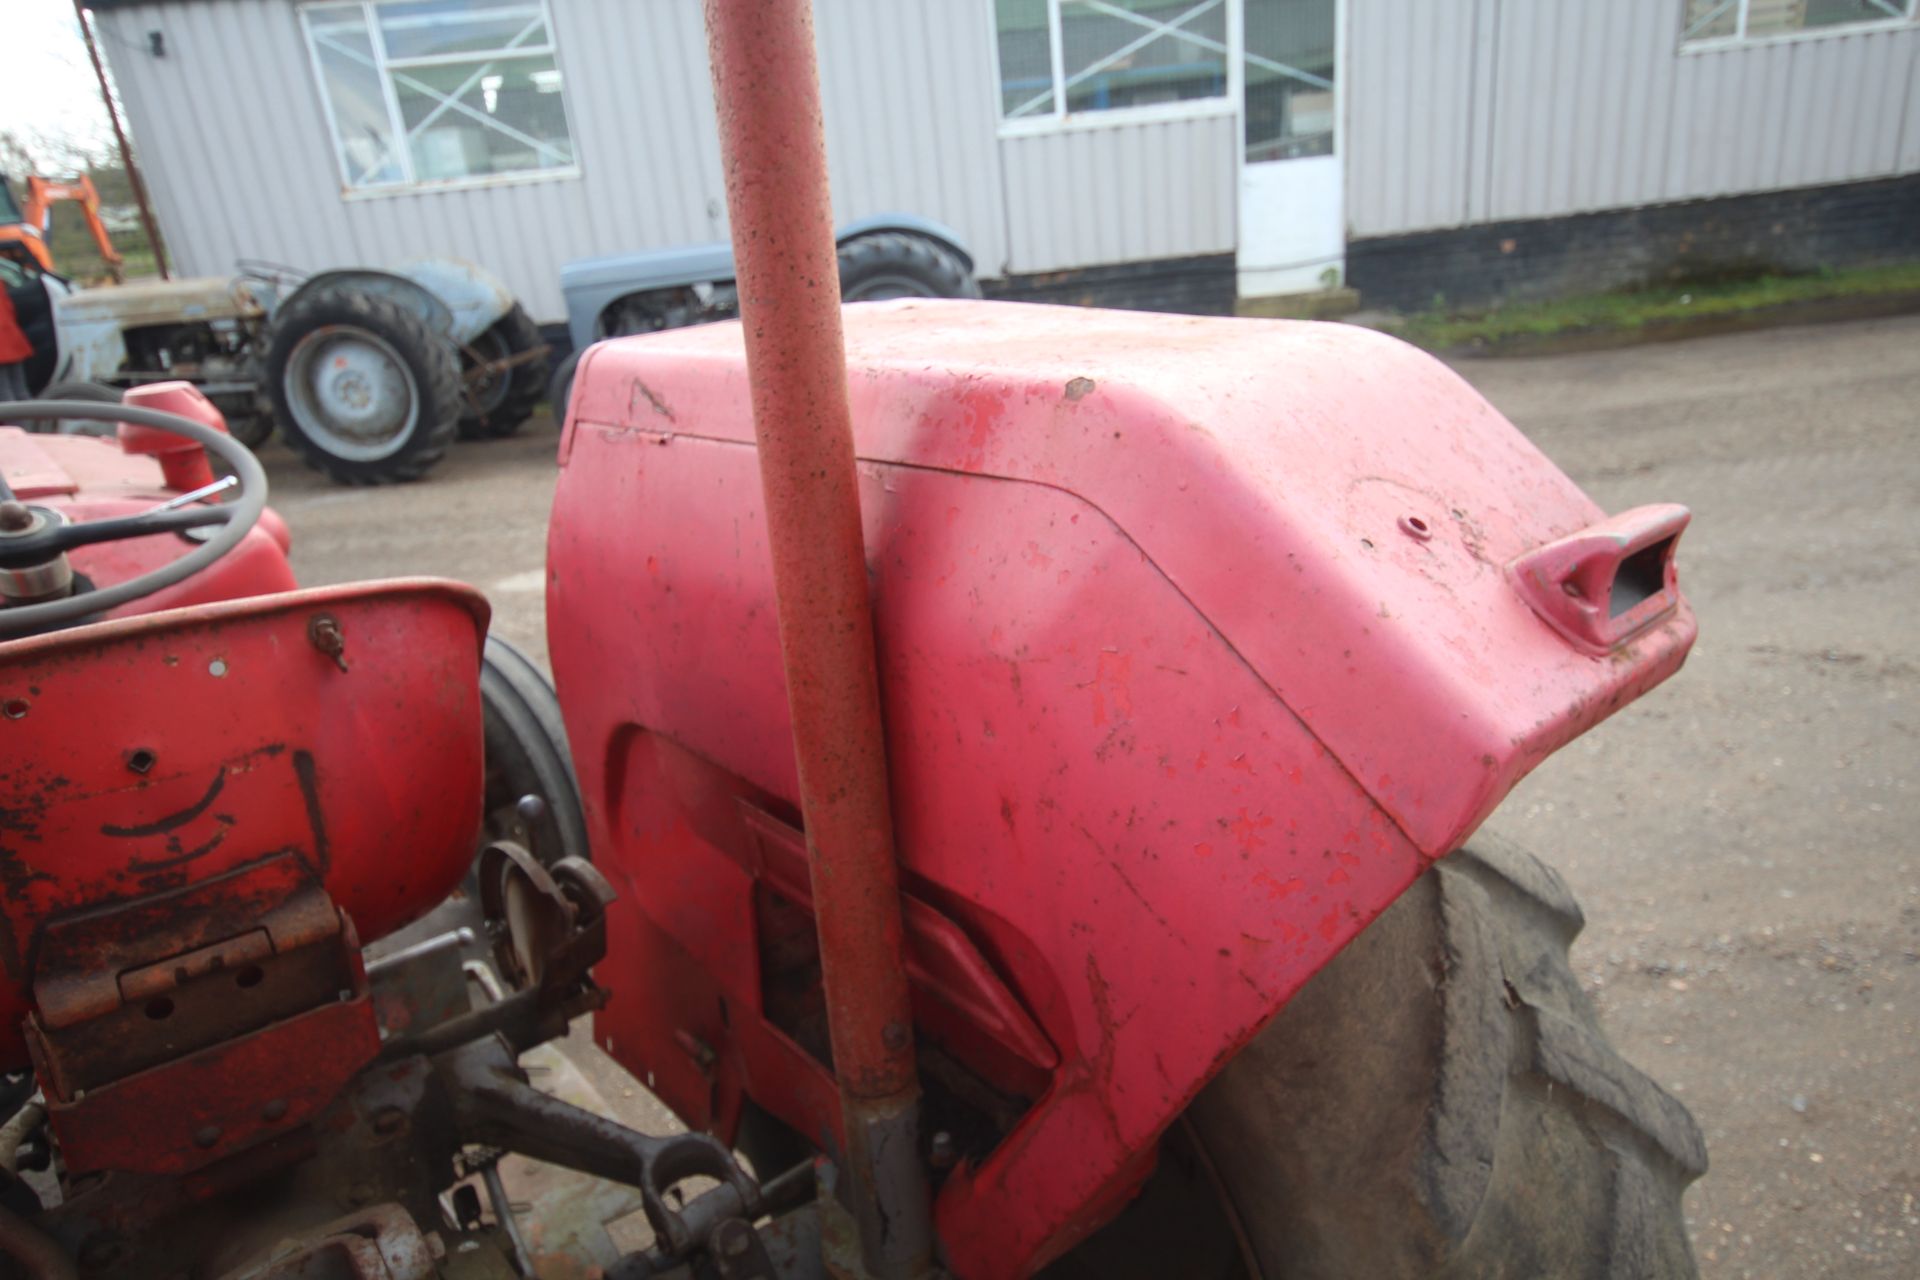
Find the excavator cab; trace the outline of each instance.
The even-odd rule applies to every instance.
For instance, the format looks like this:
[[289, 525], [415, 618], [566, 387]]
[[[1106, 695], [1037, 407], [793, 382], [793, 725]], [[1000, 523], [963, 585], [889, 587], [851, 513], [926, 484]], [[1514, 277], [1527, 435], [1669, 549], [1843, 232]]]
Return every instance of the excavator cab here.
[[12, 181], [4, 175], [0, 175], [0, 264], [10, 285], [21, 273], [45, 269], [41, 256], [33, 250], [38, 246], [44, 251], [37, 229], [28, 224], [21, 206], [14, 192]]

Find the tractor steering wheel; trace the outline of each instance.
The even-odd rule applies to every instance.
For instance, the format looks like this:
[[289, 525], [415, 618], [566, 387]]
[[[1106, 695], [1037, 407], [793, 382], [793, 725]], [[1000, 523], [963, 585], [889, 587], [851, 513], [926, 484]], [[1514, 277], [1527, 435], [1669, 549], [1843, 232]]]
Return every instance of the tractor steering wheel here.
[[87, 419], [131, 423], [191, 439], [227, 463], [239, 481], [239, 493], [230, 503], [171, 508], [165, 505], [136, 515], [69, 524], [48, 518], [49, 509], [21, 504], [0, 475], [0, 573], [44, 564], [65, 552], [81, 546], [207, 526], [221, 526], [204, 544], [165, 566], [114, 585], [45, 602], [0, 607], [0, 639], [41, 631], [87, 618], [181, 582], [231, 552], [257, 523], [266, 507], [268, 485], [264, 470], [249, 449], [228, 435], [181, 416], [135, 406], [79, 401], [0, 402], [0, 424], [19, 419]]

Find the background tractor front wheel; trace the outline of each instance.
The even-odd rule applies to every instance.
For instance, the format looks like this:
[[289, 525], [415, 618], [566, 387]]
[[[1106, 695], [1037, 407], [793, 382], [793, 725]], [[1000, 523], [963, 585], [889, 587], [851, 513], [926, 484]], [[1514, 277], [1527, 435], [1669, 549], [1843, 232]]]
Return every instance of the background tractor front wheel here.
[[1656, 1280], [1697, 1275], [1680, 1209], [1683, 1189], [1706, 1170], [1704, 1140], [1689, 1113], [1609, 1045], [1567, 959], [1583, 916], [1557, 873], [1507, 841], [1484, 835], [1434, 866], [1308, 984], [1200, 1096], [1163, 1143], [1160, 1168], [1128, 1212], [1057, 1265], [1055, 1275], [1139, 1275], [1142, 1262], [1187, 1276], [1259, 1275], [1268, 1280], [1331, 1280], [1350, 1277]]

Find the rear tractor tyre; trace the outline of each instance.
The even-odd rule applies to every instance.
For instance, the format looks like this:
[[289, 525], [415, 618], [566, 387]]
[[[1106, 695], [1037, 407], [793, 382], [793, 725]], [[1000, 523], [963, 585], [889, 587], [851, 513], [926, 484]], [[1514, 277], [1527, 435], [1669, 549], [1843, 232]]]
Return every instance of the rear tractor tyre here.
[[[548, 865], [568, 856], [589, 857], [584, 815], [559, 704], [551, 684], [522, 652], [498, 636], [487, 637], [480, 683], [485, 759], [483, 839], [513, 838], [526, 847]], [[538, 798], [535, 804], [521, 805], [529, 796]]]
[[855, 237], [838, 246], [841, 293], [845, 302], [872, 301], [900, 298], [980, 298], [980, 289], [964, 260], [948, 246], [924, 236], [903, 232], [876, 232]]
[[455, 349], [420, 318], [389, 300], [343, 284], [296, 299], [275, 316], [266, 365], [266, 379], [283, 439], [313, 468], [346, 485], [382, 484], [418, 480], [440, 461], [454, 440], [463, 403]]
[[[514, 434], [532, 413], [547, 392], [548, 362], [543, 356], [515, 366], [501, 374], [474, 381], [467, 386], [472, 399], [465, 401], [458, 434], [465, 440], [505, 438]], [[471, 350], [488, 362], [523, 354], [543, 345], [543, 335], [522, 307], [517, 303], [469, 345]], [[463, 374], [474, 362], [464, 351], [461, 356]]]
[[[1687, 1111], [1608, 1044], [1569, 964], [1568, 947], [1583, 925], [1581, 912], [1556, 872], [1509, 842], [1484, 834], [1428, 871], [1306, 986], [1201, 1095], [1163, 1143], [1161, 1165], [1137, 1204], [1059, 1265], [1068, 1274], [1086, 1274], [1097, 1259], [1138, 1258], [1155, 1247], [1213, 1265], [1185, 1274], [1240, 1275], [1256, 1267], [1265, 1280], [1376, 1276], [1501, 1280], [1535, 1277], [1654, 1280], [1697, 1275], [1681, 1211], [1681, 1193], [1708, 1165], [1701, 1132]], [[1157, 1228], [1140, 1209], [1155, 1196], [1207, 1193], [1219, 1209], [1194, 1240], [1168, 1242], [1164, 1212]], [[1238, 1244], [1223, 1260], [1222, 1238]]]
[[549, 410], [557, 426], [564, 431], [576, 369], [583, 351], [575, 350], [565, 357], [553, 372], [547, 391]]
[[471, 934], [461, 947], [465, 959], [494, 964], [493, 944], [483, 928], [479, 874], [481, 855], [487, 845], [500, 840], [516, 842], [548, 867], [566, 857], [590, 858], [584, 816], [557, 699], [551, 685], [527, 657], [506, 641], [491, 635], [485, 641], [480, 681], [484, 760], [481, 818], [476, 854], [460, 888], [421, 919], [374, 943], [369, 954], [380, 958], [463, 928]]

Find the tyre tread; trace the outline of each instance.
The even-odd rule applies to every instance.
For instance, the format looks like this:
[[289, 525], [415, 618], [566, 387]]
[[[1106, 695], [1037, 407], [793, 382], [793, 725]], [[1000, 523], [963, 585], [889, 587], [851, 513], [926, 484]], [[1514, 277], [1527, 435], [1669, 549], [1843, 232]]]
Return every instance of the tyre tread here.
[[[513, 367], [505, 396], [493, 409], [478, 417], [462, 416], [459, 431], [462, 439], [501, 439], [514, 435], [531, 415], [547, 393], [549, 364], [543, 359]], [[541, 345], [543, 340], [540, 330], [517, 301], [491, 327], [500, 331], [509, 353], [515, 355]]]
[[488, 720], [490, 759], [499, 760], [510, 744], [492, 741], [499, 733], [508, 736], [546, 801], [559, 846], [551, 856], [588, 856], [589, 847], [584, 816], [561, 710], [551, 683], [526, 655], [503, 638], [488, 636], [481, 675], [481, 696]]
[[[338, 483], [354, 486], [412, 482], [426, 475], [445, 455], [457, 437], [462, 400], [458, 363], [449, 344], [431, 331], [419, 318], [391, 300], [343, 285], [319, 289], [295, 300], [274, 318], [267, 364], [267, 380], [281, 437], [308, 465]], [[291, 351], [290, 337], [315, 324], [342, 321], [365, 326], [393, 343], [415, 372], [424, 427], [416, 429], [416, 440], [396, 454], [365, 464], [337, 458], [306, 437], [291, 412], [284, 388], [285, 365]]]
[[1436, 864], [1316, 976], [1202, 1095], [1191, 1114], [1229, 1180], [1269, 1276], [1327, 1277], [1367, 1274], [1463, 1278], [1544, 1275], [1670, 1278], [1697, 1275], [1680, 1210], [1681, 1193], [1706, 1167], [1705, 1143], [1687, 1110], [1609, 1044], [1572, 970], [1568, 948], [1584, 924], [1581, 911], [1560, 875], [1509, 841], [1485, 834]]
[[840, 273], [843, 292], [848, 278], [876, 265], [904, 267], [929, 287], [929, 296], [963, 298], [982, 297], [979, 284], [960, 257], [948, 247], [923, 235], [900, 231], [878, 231], [857, 236], [839, 246]]

